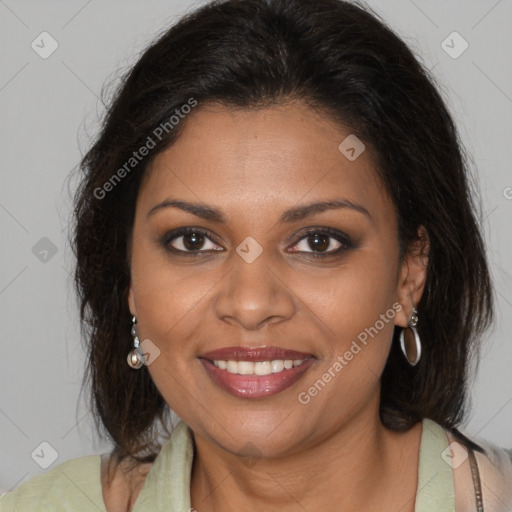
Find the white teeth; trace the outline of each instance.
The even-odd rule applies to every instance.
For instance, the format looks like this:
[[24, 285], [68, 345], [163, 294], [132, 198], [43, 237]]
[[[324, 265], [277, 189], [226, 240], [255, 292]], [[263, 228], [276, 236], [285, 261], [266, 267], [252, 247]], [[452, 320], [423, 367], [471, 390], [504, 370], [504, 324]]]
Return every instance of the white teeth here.
[[238, 373], [238, 363], [237, 361], [229, 360], [231, 361], [227, 361], [226, 365], [227, 364], [226, 368], [229, 373]]
[[271, 363], [272, 373], [277, 373], [281, 372], [284, 368], [284, 361], [282, 360], [273, 360]]
[[233, 374], [248, 375], [257, 375], [262, 376], [280, 372], [302, 365], [305, 359], [299, 360], [283, 360], [261, 361], [254, 362], [250, 361], [240, 361], [230, 360], [226, 361], [222, 360], [214, 360], [213, 364], [219, 368]]
[[261, 362], [256, 362], [254, 365], [254, 373], [257, 375], [268, 375], [272, 373], [272, 370], [270, 361], [263, 361]]
[[249, 375], [254, 373], [254, 362], [250, 361], [239, 361], [238, 364], [238, 373], [244, 375]]

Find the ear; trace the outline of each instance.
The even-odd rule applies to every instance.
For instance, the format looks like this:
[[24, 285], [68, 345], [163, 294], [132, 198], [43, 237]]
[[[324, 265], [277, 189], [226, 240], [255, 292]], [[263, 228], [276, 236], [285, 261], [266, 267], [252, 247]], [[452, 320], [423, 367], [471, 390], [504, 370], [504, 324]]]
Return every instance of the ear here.
[[136, 310], [134, 295], [133, 288], [132, 284], [130, 284], [128, 299], [129, 309], [132, 316], [136, 316], [137, 315]]
[[[428, 234], [424, 226], [420, 226], [418, 230], [418, 239], [408, 247], [399, 271], [399, 276], [397, 286], [397, 300], [402, 305], [402, 309], [398, 311], [395, 317], [395, 325], [403, 327], [407, 327], [412, 313], [413, 302], [416, 307], [421, 299], [426, 281], [427, 273], [427, 269], [429, 258], [430, 242]], [[421, 311], [418, 311], [419, 316], [421, 319]]]

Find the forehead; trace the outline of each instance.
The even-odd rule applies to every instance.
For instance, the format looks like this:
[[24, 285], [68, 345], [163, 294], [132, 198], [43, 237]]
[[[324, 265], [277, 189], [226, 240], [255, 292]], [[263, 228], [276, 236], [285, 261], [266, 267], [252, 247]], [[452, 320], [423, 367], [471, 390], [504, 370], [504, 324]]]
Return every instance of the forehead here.
[[[240, 210], [249, 211], [262, 208], [283, 209], [299, 202], [339, 197], [363, 204], [379, 217], [392, 207], [376, 170], [372, 153], [367, 147], [353, 161], [343, 152], [346, 145], [359, 144], [348, 128], [336, 123], [326, 116], [300, 103], [295, 103], [276, 107], [250, 110], [211, 105], [199, 108], [186, 118], [184, 129], [175, 143], [155, 158], [141, 186], [138, 202], [147, 210], [153, 205], [170, 197], [185, 197], [192, 200], [220, 206], [227, 214], [240, 215]], [[363, 146], [354, 146], [360, 152]]]

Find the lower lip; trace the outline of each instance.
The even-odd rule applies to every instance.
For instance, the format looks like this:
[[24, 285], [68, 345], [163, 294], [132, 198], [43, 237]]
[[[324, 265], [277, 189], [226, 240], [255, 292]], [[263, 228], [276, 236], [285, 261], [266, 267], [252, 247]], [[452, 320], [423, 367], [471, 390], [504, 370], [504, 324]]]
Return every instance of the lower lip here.
[[274, 395], [288, 388], [297, 382], [302, 375], [314, 362], [314, 357], [306, 359], [301, 365], [280, 372], [262, 376], [233, 374], [226, 370], [222, 370], [214, 365], [211, 361], [201, 358], [200, 359], [208, 374], [217, 385], [234, 396], [246, 398], [261, 398]]

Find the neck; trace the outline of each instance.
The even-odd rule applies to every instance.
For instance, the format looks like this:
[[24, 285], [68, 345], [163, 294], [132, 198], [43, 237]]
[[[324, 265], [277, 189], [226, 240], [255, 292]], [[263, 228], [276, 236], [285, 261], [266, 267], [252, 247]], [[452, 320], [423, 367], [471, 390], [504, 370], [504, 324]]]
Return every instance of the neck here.
[[[191, 492], [192, 506], [202, 512], [222, 510], [227, 512], [243, 510], [259, 510], [284, 512], [301, 509], [306, 510], [386, 510], [387, 504], [403, 511], [414, 510], [414, 499], [416, 491], [419, 441], [421, 433], [421, 423], [409, 431], [408, 442], [404, 442], [406, 433], [396, 433], [384, 427], [380, 421], [377, 407], [371, 415], [362, 413], [315, 445], [288, 457], [258, 459], [252, 464], [225, 450], [221, 450], [205, 439], [194, 435], [196, 449], [191, 479]], [[409, 479], [403, 494], [397, 497], [397, 482], [403, 487], [403, 478]], [[411, 467], [415, 467], [417, 472], [411, 472]]]

